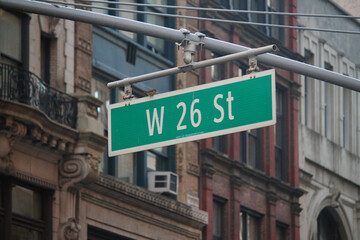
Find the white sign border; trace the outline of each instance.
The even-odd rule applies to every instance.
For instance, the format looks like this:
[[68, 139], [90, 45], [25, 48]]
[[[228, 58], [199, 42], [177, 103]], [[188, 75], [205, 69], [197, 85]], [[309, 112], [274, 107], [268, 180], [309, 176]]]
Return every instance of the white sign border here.
[[[200, 85], [184, 89], [177, 90], [156, 95], [141, 98], [109, 105], [108, 110], [108, 153], [109, 157], [112, 157], [124, 154], [147, 150], [167, 146], [174, 145], [180, 143], [188, 142], [227, 134], [258, 128], [264, 127], [276, 124], [276, 106], [275, 69], [272, 69], [260, 72], [256, 72], [246, 75], [224, 80], [214, 82]], [[223, 130], [219, 130], [214, 132], [200, 134], [166, 141], [128, 148], [120, 150], [112, 151], [111, 148], [112, 137], [111, 136], [111, 109], [121, 107], [159, 99], [182, 94], [186, 93], [219, 86], [265, 76], [271, 75], [272, 101], [272, 120], [267, 121], [258, 123], [241, 126]]]

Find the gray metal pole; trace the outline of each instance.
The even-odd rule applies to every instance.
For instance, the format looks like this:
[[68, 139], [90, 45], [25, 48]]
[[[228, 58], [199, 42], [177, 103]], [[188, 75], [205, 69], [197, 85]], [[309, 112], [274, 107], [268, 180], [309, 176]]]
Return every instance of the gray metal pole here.
[[[68, 19], [96, 25], [100, 25], [160, 38], [172, 41], [181, 42], [185, 36], [178, 30], [172, 29], [137, 21], [83, 10], [51, 5], [51, 4], [37, 2], [17, 0], [0, 0], [0, 7], [21, 11]], [[307, 76], [360, 92], [360, 80], [334, 72], [286, 58], [277, 55], [269, 54], [263, 54], [257, 58], [259, 62], [275, 67]], [[211, 38], [205, 37], [203, 41], [205, 47], [210, 50], [222, 54], [229, 54], [249, 50], [249, 48], [231, 43]], [[199, 42], [200, 40], [198, 36], [190, 33], [187, 37], [192, 41]]]
[[200, 62], [196, 62], [186, 65], [172, 68], [164, 70], [142, 75], [134, 77], [131, 77], [116, 81], [111, 82], [106, 85], [111, 88], [123, 86], [139, 82], [162, 77], [165, 76], [176, 74], [193, 70], [201, 68], [234, 60], [248, 57], [255, 56], [269, 52], [276, 51], [278, 46], [274, 45], [270, 45], [268, 46], [251, 49], [243, 52], [237, 53], [232, 54], [216, 58], [205, 60]]

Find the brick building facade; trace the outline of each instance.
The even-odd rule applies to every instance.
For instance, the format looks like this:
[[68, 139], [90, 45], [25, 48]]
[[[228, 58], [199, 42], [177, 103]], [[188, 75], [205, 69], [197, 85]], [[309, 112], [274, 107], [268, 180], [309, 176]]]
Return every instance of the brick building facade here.
[[[297, 76], [292, 73], [277, 69], [276, 79], [277, 111], [277, 124], [273, 126], [200, 141], [200, 157], [201, 165], [200, 196], [201, 208], [209, 213], [209, 222], [204, 231], [204, 239], [300, 239], [299, 216], [301, 210], [298, 198], [304, 193], [299, 189], [298, 148], [298, 131], [297, 124], [298, 118], [299, 84], [297, 80]], [[258, 47], [276, 43], [280, 49], [278, 54], [293, 59], [302, 60], [302, 57], [296, 54], [297, 42], [296, 30], [277, 30], [273, 28], [230, 24], [207, 21], [200, 24], [199, 29], [208, 36], [250, 47]], [[233, 77], [246, 73], [248, 63], [245, 59], [238, 62], [233, 62], [202, 69], [199, 73], [199, 83], [205, 83]], [[233, 1], [202, 1], [200, 6], [205, 7], [262, 10], [269, 8], [275, 11], [285, 11], [296, 12], [296, 1], [287, 1], [286, 5], [267, 5], [266, 0], [235, 6]], [[255, 17], [248, 14], [241, 14], [202, 12], [201, 16], [251, 21]], [[259, 18], [258, 21], [262, 22], [283, 24], [290, 23], [297, 20], [290, 18]], [[208, 59], [218, 55], [209, 51], [202, 51], [200, 59]], [[266, 69], [266, 65], [259, 68]]]

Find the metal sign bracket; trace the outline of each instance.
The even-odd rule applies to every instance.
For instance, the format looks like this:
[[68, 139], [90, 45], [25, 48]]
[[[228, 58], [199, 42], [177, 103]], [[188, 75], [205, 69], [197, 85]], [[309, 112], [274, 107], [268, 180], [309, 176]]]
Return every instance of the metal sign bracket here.
[[134, 96], [132, 92], [132, 88], [131, 84], [126, 84], [124, 87], [125, 97], [124, 95], [123, 100], [131, 100]]
[[257, 59], [255, 55], [253, 55], [249, 57], [249, 68], [247, 70], [247, 74], [249, 74], [256, 71], [256, 72], [259, 71], [259, 68], [257, 64]]

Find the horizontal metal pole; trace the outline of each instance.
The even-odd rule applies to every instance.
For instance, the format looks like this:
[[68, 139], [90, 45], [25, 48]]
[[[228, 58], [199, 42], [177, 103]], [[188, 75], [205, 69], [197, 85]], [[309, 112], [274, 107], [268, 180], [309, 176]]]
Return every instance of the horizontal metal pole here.
[[111, 88], [123, 86], [139, 82], [153, 79], [188, 71], [221, 63], [247, 57], [256, 56], [260, 54], [271, 52], [277, 50], [277, 45], [270, 45], [268, 46], [262, 47], [248, 50], [243, 52], [232, 54], [216, 58], [206, 60], [199, 62], [195, 62], [191, 64], [155, 72], [134, 77], [127, 78], [120, 80], [111, 82], [106, 85]]
[[[123, 18], [111, 16], [79, 9], [74, 9], [66, 7], [57, 6], [45, 3], [19, 0], [0, 0], [0, 7], [11, 9], [13, 10], [39, 14], [83, 22], [96, 25], [100, 25], [160, 38], [172, 41], [181, 42], [185, 36], [178, 30], [168, 28]], [[360, 80], [321, 68], [272, 54], [263, 54], [257, 58], [259, 62], [263, 63], [267, 65], [290, 71], [330, 83], [360, 92]], [[202, 40], [205, 44], [204, 47], [217, 53], [224, 54], [229, 54], [249, 50], [249, 48], [231, 43], [211, 38], [206, 37]], [[191, 41], [200, 42], [199, 37], [194, 34], [189, 34], [188, 37]]]

